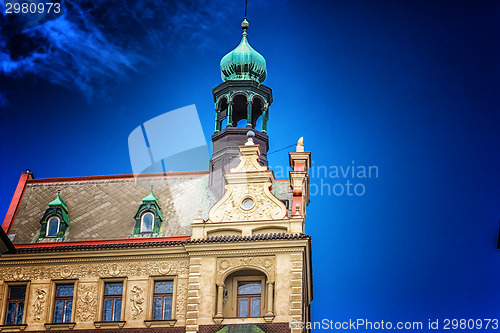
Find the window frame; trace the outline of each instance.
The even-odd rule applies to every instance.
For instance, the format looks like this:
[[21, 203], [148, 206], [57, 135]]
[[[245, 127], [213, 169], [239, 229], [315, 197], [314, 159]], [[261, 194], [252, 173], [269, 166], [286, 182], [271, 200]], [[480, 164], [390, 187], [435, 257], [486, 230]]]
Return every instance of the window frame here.
[[[149, 211], [145, 211], [141, 216], [141, 220], [139, 233], [141, 234], [146, 233], [153, 233], [153, 231], [155, 227], [155, 215], [153, 212]], [[152, 220], [151, 231], [145, 231], [143, 230], [144, 222], [144, 218], [146, 215], [150, 215], [152, 216]]]
[[[237, 290], [236, 299], [237, 297], [236, 306], [236, 317], [241, 318], [257, 318], [262, 317], [262, 299], [263, 301], [262, 292], [263, 287], [262, 285], [262, 281], [252, 280], [254, 281], [237, 281], [236, 285]], [[247, 284], [252, 283], [260, 284], [261, 290], [260, 294], [249, 294], [239, 295], [239, 288], [240, 284]], [[252, 300], [259, 298], [259, 316], [251, 316], [252, 304]], [[246, 299], [247, 305], [247, 316], [240, 316], [240, 299]]]
[[[266, 285], [267, 277], [264, 275], [242, 275], [240, 276], [236, 276], [232, 278], [232, 289], [231, 287], [232, 295], [230, 296], [231, 302], [231, 312], [234, 317], [239, 319], [246, 318], [263, 318], [266, 308], [267, 296], [267, 290]], [[238, 299], [239, 301], [238, 288], [240, 282], [261, 282], [260, 307], [260, 313], [258, 317], [239, 317], [238, 314], [239, 306]]]
[[[48, 321], [48, 323], [53, 324], [61, 325], [73, 323], [75, 322], [75, 315], [76, 299], [75, 299], [77, 292], [77, 280], [53, 280], [52, 283], [51, 301], [50, 310]], [[57, 300], [63, 298], [67, 300], [69, 298], [68, 296], [64, 297], [57, 297], [57, 288], [62, 285], [73, 285], [73, 294], [71, 297], [72, 302], [71, 313], [71, 317], [69, 322], [64, 321], [64, 312], [62, 319], [63, 321], [59, 322], [55, 322], [55, 308]]]
[[[163, 321], [172, 320], [173, 310], [175, 304], [173, 303], [174, 285], [174, 281], [172, 280], [157, 280], [153, 281], [153, 299], [152, 316], [152, 320], [161, 320]], [[170, 293], [156, 293], [156, 284], [160, 282], [171, 282], [172, 284], [172, 292]], [[157, 297], [161, 297], [162, 299], [161, 319], [156, 319], [154, 318], [155, 310], [155, 298]], [[165, 297], [169, 297], [169, 295], [171, 299], [170, 318], [165, 319], [164, 316], [165, 312], [164, 305], [165, 301]]]
[[[5, 301], [3, 308], [4, 309], [1, 320], [2, 326], [25, 326], [26, 324], [27, 307], [29, 300], [30, 281], [25, 282], [19, 281], [21, 282], [8, 282], [4, 283], [3, 298]], [[24, 304], [23, 309], [22, 322], [18, 324], [16, 323], [8, 324], [6, 323], [8, 311], [9, 297], [10, 289], [13, 287], [18, 287], [23, 285], [25, 288], [25, 293]]]
[[[60, 226], [61, 222], [60, 218], [56, 215], [52, 215], [47, 218], [46, 223], [45, 238], [57, 238], [60, 230]], [[50, 222], [53, 218], [57, 219], [57, 230], [55, 235], [49, 235]]]
[[[159, 276], [150, 276], [148, 287], [149, 292], [147, 294], [147, 305], [146, 318], [145, 322], [148, 327], [156, 323], [169, 322], [171, 326], [176, 322], [177, 318], [177, 314], [176, 310], [178, 278], [176, 275], [163, 275]], [[172, 281], [173, 283], [172, 301], [171, 318], [166, 320], [157, 320], [153, 319], [154, 315], [154, 306], [155, 284], [157, 282], [162, 282], [165, 281]]]
[[[99, 289], [100, 289], [99, 293], [101, 300], [99, 303], [98, 316], [99, 320], [98, 323], [119, 323], [124, 322], [124, 317], [125, 301], [127, 298], [127, 280], [124, 276], [120, 278], [104, 279], [100, 279]], [[122, 288], [121, 301], [120, 320], [116, 320], [106, 321], [104, 319], [104, 309], [105, 309], [104, 305], [106, 297], [105, 292], [106, 284], [111, 284], [113, 283], [121, 283], [123, 287]], [[114, 299], [118, 297], [117, 295], [114, 295]]]

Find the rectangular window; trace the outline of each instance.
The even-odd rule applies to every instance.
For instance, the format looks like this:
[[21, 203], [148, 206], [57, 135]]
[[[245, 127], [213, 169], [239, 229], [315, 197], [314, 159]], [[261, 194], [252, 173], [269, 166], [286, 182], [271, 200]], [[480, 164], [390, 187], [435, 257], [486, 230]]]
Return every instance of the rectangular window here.
[[261, 282], [238, 282], [238, 299], [237, 304], [238, 308], [237, 311], [238, 317], [260, 317], [261, 299]]
[[172, 308], [173, 286], [173, 281], [155, 281], [154, 284], [153, 307], [153, 320], [170, 320], [172, 317]]
[[105, 283], [105, 290], [103, 312], [103, 321], [120, 321], [121, 317], [122, 298], [123, 288], [123, 283], [119, 282], [120, 283]]
[[5, 325], [19, 325], [23, 323], [23, 317], [24, 309], [26, 294], [26, 286], [9, 286], [7, 305], [7, 311], [6, 316]]
[[73, 283], [68, 285], [56, 285], [56, 291], [54, 307], [54, 314], [53, 323], [66, 323], [71, 322], [72, 307], [73, 303], [73, 297], [74, 287]]

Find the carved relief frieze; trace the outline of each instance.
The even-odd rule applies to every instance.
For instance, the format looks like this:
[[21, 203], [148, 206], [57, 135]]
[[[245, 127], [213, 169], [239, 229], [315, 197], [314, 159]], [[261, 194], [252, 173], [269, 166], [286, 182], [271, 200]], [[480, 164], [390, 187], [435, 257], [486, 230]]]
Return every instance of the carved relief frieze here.
[[221, 258], [217, 258], [217, 283], [221, 284], [225, 282], [223, 281], [227, 275], [239, 269], [251, 268], [259, 270], [264, 272], [267, 276], [270, 282], [275, 281], [275, 270], [276, 265], [274, 256], [263, 256], [261, 257], [243, 257]]
[[185, 319], [186, 307], [187, 297], [187, 293], [188, 285], [187, 280], [181, 279], [179, 279], [178, 282], [177, 290], [176, 305], [176, 318], [179, 319]]
[[94, 321], [96, 312], [97, 304], [97, 285], [80, 285], [78, 289], [78, 295], [76, 311], [76, 315], [79, 320], [83, 322], [88, 321]]
[[85, 278], [102, 277], [133, 276], [168, 275], [180, 275], [188, 273], [188, 265], [187, 261], [169, 261], [153, 262], [130, 263], [111, 263], [83, 264], [71, 266], [67, 265], [28, 266], [20, 267], [2, 267], [0, 270], [0, 280], [11, 280], [15, 281], [22, 280], [56, 279]]
[[36, 290], [36, 293], [35, 298], [33, 302], [32, 312], [31, 314], [34, 321], [41, 321], [43, 318], [45, 308], [46, 298], [47, 293], [46, 290], [40, 288]]

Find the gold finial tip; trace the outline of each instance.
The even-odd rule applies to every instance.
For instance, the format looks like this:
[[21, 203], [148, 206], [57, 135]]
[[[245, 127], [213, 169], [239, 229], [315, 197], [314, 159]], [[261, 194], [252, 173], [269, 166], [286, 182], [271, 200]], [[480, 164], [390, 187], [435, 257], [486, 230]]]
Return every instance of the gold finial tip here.
[[241, 26], [241, 28], [245, 30], [249, 28], [249, 23], [246, 19], [246, 18], [242, 21]]

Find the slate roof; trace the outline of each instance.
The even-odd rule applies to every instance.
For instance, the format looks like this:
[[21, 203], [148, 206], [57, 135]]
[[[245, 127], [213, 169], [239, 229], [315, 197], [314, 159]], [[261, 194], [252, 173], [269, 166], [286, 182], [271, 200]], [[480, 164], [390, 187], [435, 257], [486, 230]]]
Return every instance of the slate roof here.
[[[209, 210], [216, 200], [208, 188], [208, 171], [199, 171], [195, 172], [179, 172], [142, 175], [137, 179], [132, 175], [95, 176], [51, 179], [34, 179], [28, 180], [9, 233], [11, 237], [15, 234], [13, 244], [35, 242], [41, 229], [40, 221], [49, 203], [57, 197], [57, 189], [61, 189], [61, 195], [69, 210], [69, 224], [64, 241], [100, 240], [109, 239], [123, 239], [131, 237], [135, 222], [134, 216], [144, 197], [148, 195], [152, 183], [154, 193], [161, 205], [164, 222], [159, 237], [190, 235], [192, 220], [198, 217], [198, 210], [202, 210], [202, 218], [207, 219]], [[290, 200], [292, 195], [288, 181], [278, 181], [273, 184], [273, 192], [280, 200]]]

